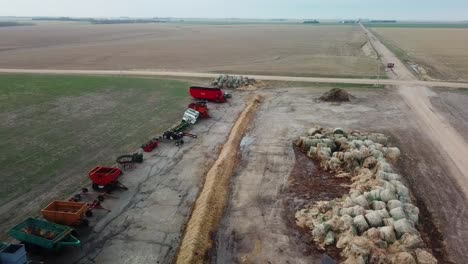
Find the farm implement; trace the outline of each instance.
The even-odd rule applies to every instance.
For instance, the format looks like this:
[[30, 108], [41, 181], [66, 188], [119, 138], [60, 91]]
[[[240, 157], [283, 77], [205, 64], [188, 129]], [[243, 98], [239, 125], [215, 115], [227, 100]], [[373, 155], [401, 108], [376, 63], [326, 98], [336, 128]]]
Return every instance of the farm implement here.
[[63, 225], [72, 226], [81, 226], [79, 225], [88, 226], [90, 221], [85, 217], [92, 217], [92, 212], [88, 204], [80, 202], [60, 201], [54, 201], [51, 203], [41, 211], [44, 218], [50, 222]]
[[81, 242], [72, 235], [73, 229], [67, 226], [57, 224], [33, 218], [29, 218], [10, 229], [9, 234], [12, 237], [16, 239], [26, 246], [26, 250], [36, 247], [40, 247], [40, 248], [58, 251], [64, 247], [71, 246], [80, 246]]
[[116, 160], [116, 161], [121, 169], [126, 170], [134, 168], [135, 164], [138, 163], [142, 163], [143, 161], [143, 154], [139, 153], [135, 153], [131, 155], [125, 155], [119, 156]]
[[196, 99], [217, 102], [221, 103], [227, 101], [227, 99], [231, 98], [231, 95], [227, 93], [223, 90], [219, 88], [205, 87], [196, 86], [192, 86], [189, 91], [191, 96]]
[[118, 181], [118, 179], [122, 173], [121, 169], [113, 167], [100, 167], [98, 166], [91, 170], [88, 175], [92, 182], [92, 187], [94, 190], [108, 193], [117, 188], [120, 188], [126, 190], [128, 188]]

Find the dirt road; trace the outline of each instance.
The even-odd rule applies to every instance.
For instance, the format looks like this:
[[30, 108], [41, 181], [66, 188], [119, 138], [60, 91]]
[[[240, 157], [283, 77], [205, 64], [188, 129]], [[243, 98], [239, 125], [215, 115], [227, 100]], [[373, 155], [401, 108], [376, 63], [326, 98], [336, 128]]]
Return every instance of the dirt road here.
[[[382, 80], [374, 79], [334, 78], [306, 77], [281, 76], [263, 75], [244, 75], [244, 76], [257, 79], [257, 80], [276, 81], [303, 82], [316, 83], [335, 83], [358, 84], [370, 84], [393, 85], [403, 85], [418, 86], [437, 87], [460, 88], [468, 88], [468, 83], [445, 82], [431, 81], [419, 81], [413, 75], [413, 79], [410, 80], [411, 72], [407, 73], [400, 72], [404, 66], [400, 62], [397, 66], [398, 74], [394, 74], [395, 79], [386, 79]], [[220, 75], [217, 73], [185, 72], [163, 71], [153, 71], [103, 70], [55, 70], [33, 69], [0, 69], [0, 73], [17, 73], [40, 74], [54, 74], [77, 75], [115, 75], [138, 76], [161, 76], [184, 77], [214, 78]], [[386, 49], [390, 53], [389, 56], [384, 58], [383, 61], [397, 61], [396, 57], [390, 55], [392, 53]], [[408, 78], [398, 77], [396, 76], [408, 76]]]
[[[467, 234], [468, 232], [464, 218], [468, 209], [466, 205], [466, 197], [468, 197], [468, 164], [467, 160], [468, 154], [468, 144], [455, 128], [451, 126], [449, 122], [431, 103], [430, 97], [436, 94], [427, 87], [430, 85], [414, 85], [407, 83], [398, 86], [398, 91], [404, 100], [411, 109], [417, 118], [420, 133], [426, 135], [440, 154], [439, 158], [445, 161], [451, 177], [455, 179], [458, 184], [453, 190], [453, 186], [445, 186], [435, 181], [429, 181], [419, 184], [420, 188], [427, 188], [432, 189], [436, 192], [424, 195], [428, 201], [429, 205], [438, 203], [434, 199], [445, 201], [445, 206], [452, 207], [453, 211], [448, 214], [454, 216], [448, 219], [448, 228], [446, 234], [446, 239], [454, 261], [458, 263], [466, 263], [468, 259], [465, 253], [467, 249], [468, 241]], [[369, 30], [362, 26], [363, 29], [367, 34], [372, 45], [379, 55], [383, 63], [392, 62], [396, 64], [395, 69], [388, 74], [390, 78], [406, 81], [414, 83], [417, 78], [397, 57], [374, 36]], [[459, 191], [463, 193], [464, 199], [462, 200], [457, 199]], [[447, 218], [447, 214], [441, 215], [437, 212], [433, 212], [441, 218]], [[453, 196], [443, 194], [448, 192], [453, 194]], [[428, 208], [442, 212], [436, 208]]]

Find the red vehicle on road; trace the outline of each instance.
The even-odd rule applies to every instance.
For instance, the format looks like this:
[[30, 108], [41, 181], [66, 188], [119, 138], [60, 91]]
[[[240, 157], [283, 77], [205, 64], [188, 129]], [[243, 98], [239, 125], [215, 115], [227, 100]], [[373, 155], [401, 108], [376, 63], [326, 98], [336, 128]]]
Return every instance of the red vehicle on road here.
[[193, 98], [201, 100], [204, 100], [216, 102], [226, 102], [228, 98], [231, 98], [230, 94], [226, 93], [226, 92], [219, 88], [201, 87], [197, 86], [194, 86], [190, 87], [190, 93]]

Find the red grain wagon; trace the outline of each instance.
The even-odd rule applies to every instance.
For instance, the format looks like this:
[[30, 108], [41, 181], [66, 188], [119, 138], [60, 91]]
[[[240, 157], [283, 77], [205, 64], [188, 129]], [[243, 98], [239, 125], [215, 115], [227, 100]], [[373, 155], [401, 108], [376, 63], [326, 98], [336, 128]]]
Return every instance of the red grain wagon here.
[[198, 102], [189, 104], [188, 108], [192, 109], [200, 113], [200, 117], [203, 118], [209, 118], [209, 110], [207, 106], [206, 101], [200, 101]]
[[201, 100], [204, 100], [216, 102], [226, 102], [229, 97], [230, 99], [230, 94], [226, 93], [226, 92], [219, 88], [201, 87], [197, 86], [194, 86], [190, 87], [190, 94], [193, 98]]
[[94, 190], [109, 192], [115, 188], [119, 188], [128, 189], [117, 180], [123, 172], [119, 168], [111, 167], [100, 167], [98, 166], [89, 172], [89, 177], [92, 182], [92, 186]]

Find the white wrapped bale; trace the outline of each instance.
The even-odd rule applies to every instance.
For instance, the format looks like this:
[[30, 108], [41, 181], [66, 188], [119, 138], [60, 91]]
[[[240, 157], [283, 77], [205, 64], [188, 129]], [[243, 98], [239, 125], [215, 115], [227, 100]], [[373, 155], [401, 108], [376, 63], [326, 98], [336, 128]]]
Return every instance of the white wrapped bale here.
[[363, 233], [364, 232], [368, 229], [369, 229], [369, 226], [364, 216], [362, 215], [356, 215], [358, 216], [354, 217], [353, 222], [354, 227], [356, 228], [359, 233]]
[[383, 159], [378, 159], [377, 165], [376, 166], [378, 170], [381, 170], [388, 173], [392, 173], [393, 171], [393, 170], [390, 164], [389, 164]]
[[370, 208], [374, 210], [378, 210], [385, 209], [386, 207], [386, 203], [381, 201], [372, 201], [370, 205]]
[[400, 237], [404, 235], [405, 234], [418, 234], [418, 231], [416, 230], [411, 222], [405, 218], [403, 218], [394, 222], [394, 228], [397, 234], [397, 237]]
[[387, 181], [383, 180], [379, 181], [384, 184], [381, 184], [381, 187], [382, 185], [384, 189], [387, 189], [393, 192], [394, 193], [396, 193], [396, 189], [394, 185]]
[[393, 226], [385, 226], [379, 228], [380, 236], [380, 238], [388, 243], [394, 243], [396, 240], [396, 234], [395, 234]]
[[390, 210], [390, 214], [394, 220], [406, 219], [406, 215], [403, 209], [404, 208], [399, 207], [393, 208], [395, 209]]
[[396, 200], [397, 198], [395, 194], [395, 193], [388, 189], [386, 189], [380, 192], [380, 196], [382, 201], [387, 202], [391, 200]]
[[311, 136], [316, 135], [314, 134], [320, 133], [321, 129], [320, 127], [314, 127], [312, 128], [308, 131], [308, 135]]
[[387, 202], [387, 209], [390, 211], [395, 208], [401, 207], [404, 205], [398, 200], [391, 200]]
[[363, 168], [367, 168], [371, 169], [374, 168], [377, 163], [377, 159], [375, 157], [371, 156], [366, 158], [365, 158], [362, 165]]
[[347, 230], [352, 227], [353, 223], [353, 217], [352, 217], [348, 215], [344, 215], [340, 217], [340, 221], [342, 222], [342, 231]]
[[382, 219], [381, 215], [377, 212], [375, 211], [371, 211], [365, 215], [365, 218], [368, 224], [372, 227], [378, 227], [382, 226]]

